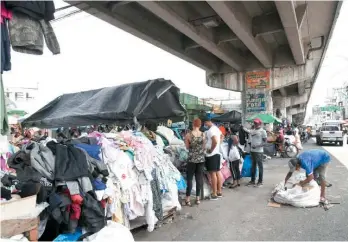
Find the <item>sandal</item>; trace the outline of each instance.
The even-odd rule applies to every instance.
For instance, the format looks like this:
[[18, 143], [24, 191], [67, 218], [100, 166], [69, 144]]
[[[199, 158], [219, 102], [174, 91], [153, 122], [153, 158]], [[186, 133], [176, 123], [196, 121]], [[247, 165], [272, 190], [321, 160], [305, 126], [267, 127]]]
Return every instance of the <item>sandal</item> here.
[[192, 206], [190, 201], [185, 201], [185, 206]]
[[197, 199], [195, 203], [197, 204], [195, 205], [199, 205], [201, 203], [199, 199]]
[[238, 185], [239, 184], [234, 184], [233, 186], [233, 184], [228, 187], [231, 189], [233, 189], [237, 187]]

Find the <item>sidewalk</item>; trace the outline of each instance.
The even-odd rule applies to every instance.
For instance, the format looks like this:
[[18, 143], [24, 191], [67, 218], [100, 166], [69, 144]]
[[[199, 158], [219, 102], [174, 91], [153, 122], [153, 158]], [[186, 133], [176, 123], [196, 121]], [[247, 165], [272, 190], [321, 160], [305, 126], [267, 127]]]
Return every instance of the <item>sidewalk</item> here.
[[[183, 207], [182, 215], [189, 214], [193, 216], [178, 216], [174, 223], [165, 225], [151, 233], [141, 230], [134, 234], [135, 241], [172, 241], [231, 240], [348, 240], [347, 220], [348, 214], [348, 170], [333, 157], [333, 161], [328, 172], [328, 179], [334, 186], [327, 191], [328, 198], [342, 203], [340, 205], [336, 205], [326, 212], [321, 208], [304, 209], [285, 206], [278, 208], [266, 207], [275, 184], [283, 180], [288, 170], [287, 159], [272, 159], [264, 164], [264, 186], [261, 188], [247, 187], [243, 185], [235, 190], [223, 189], [224, 197], [217, 201], [203, 201], [199, 207]], [[304, 145], [304, 149], [319, 148], [314, 143]], [[250, 180], [246, 179], [242, 183], [245, 184]]]

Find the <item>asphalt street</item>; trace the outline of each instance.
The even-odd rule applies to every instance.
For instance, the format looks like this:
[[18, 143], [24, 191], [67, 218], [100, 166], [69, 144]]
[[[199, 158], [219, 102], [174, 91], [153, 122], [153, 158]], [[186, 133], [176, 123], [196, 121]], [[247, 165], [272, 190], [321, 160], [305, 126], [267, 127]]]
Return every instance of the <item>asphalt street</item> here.
[[[235, 190], [224, 189], [223, 198], [217, 201], [204, 201], [197, 207], [184, 207], [174, 222], [163, 226], [150, 233], [145, 229], [134, 232], [135, 241], [193, 241], [208, 240], [212, 241], [235, 240], [284, 240], [288, 241], [292, 240], [343, 241], [348, 241], [348, 168], [342, 163], [348, 164], [348, 146], [338, 147], [325, 146], [324, 148], [333, 154], [328, 174], [328, 179], [333, 185], [327, 192], [327, 198], [341, 204], [335, 205], [327, 211], [321, 208], [296, 208], [289, 206], [284, 206], [277, 208], [267, 206], [272, 190], [276, 184], [283, 180], [288, 170], [287, 159], [273, 159], [265, 163], [264, 179], [264, 186], [260, 188], [242, 186]], [[305, 149], [321, 148], [311, 141], [304, 145]], [[247, 183], [247, 179], [242, 182]]]

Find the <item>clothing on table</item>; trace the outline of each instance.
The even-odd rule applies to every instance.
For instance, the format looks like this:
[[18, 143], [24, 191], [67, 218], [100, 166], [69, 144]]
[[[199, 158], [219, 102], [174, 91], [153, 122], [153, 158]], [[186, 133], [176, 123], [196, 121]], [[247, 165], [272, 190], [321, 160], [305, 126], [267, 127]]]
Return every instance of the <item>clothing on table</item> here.
[[9, 24], [9, 31], [11, 43], [13, 50], [18, 52], [37, 55], [42, 55], [43, 53], [44, 43], [43, 39], [45, 39], [48, 49], [50, 49], [53, 54], [60, 54], [60, 47], [52, 27], [50, 23], [44, 20], [36, 20], [25, 14], [20, 12], [13, 12], [13, 17]]
[[251, 152], [257, 152], [262, 153], [264, 152], [264, 148], [262, 147], [253, 148], [253, 146], [258, 146], [262, 144], [264, 139], [267, 139], [267, 135], [266, 131], [262, 128], [258, 128], [260, 129], [255, 129], [250, 132], [251, 144]]
[[77, 178], [84, 177], [88, 176], [88, 166], [85, 154], [79, 149], [74, 147], [73, 145], [65, 145], [56, 143], [53, 141], [47, 142], [47, 146], [52, 152], [55, 156], [55, 181], [67, 181], [76, 180]]
[[[308, 150], [298, 155], [298, 159], [300, 160], [301, 169], [302, 167], [306, 172], [306, 176], [313, 174], [313, 171], [322, 165], [330, 162], [331, 158], [329, 153], [323, 150], [313, 149], [315, 150]], [[296, 168], [297, 167], [293, 167], [291, 171], [293, 173]]]
[[191, 131], [190, 136], [190, 145], [189, 149], [188, 160], [186, 161], [193, 163], [202, 163], [205, 161], [203, 145], [203, 132], [201, 136], [197, 137], [194, 136]]
[[220, 154], [216, 154], [212, 156], [206, 156], [205, 161], [205, 165], [208, 172], [215, 172], [220, 171], [221, 167], [221, 156]]
[[210, 157], [216, 155], [216, 154], [220, 154], [219, 151], [220, 142], [221, 132], [218, 128], [218, 127], [214, 125], [207, 131], [206, 132], [206, 137], [207, 141], [206, 145], [206, 149], [211, 149], [212, 145], [212, 141], [213, 137], [216, 137], [217, 141], [217, 143], [215, 149], [209, 154], [206, 153], [206, 157]]
[[236, 181], [241, 179], [240, 166], [240, 160], [241, 159], [237, 160], [230, 161], [230, 168], [233, 180]]
[[251, 152], [252, 168], [251, 177], [251, 181], [254, 182], [255, 182], [256, 178], [256, 167], [258, 166], [259, 173], [258, 182], [261, 183], [263, 182], [263, 153], [259, 152]]
[[161, 197], [161, 190], [160, 185], [157, 174], [157, 170], [155, 169], [154, 168], [151, 174], [153, 179], [152, 180], [150, 183], [152, 192], [153, 200], [153, 209], [157, 218], [157, 219], [161, 221], [163, 218], [163, 209]]
[[188, 162], [187, 165], [187, 185], [186, 196], [190, 196], [191, 195], [192, 187], [193, 183], [192, 185], [193, 176], [195, 176], [196, 184], [196, 197], [199, 197], [203, 186], [203, 178], [204, 170], [203, 172], [204, 167], [204, 163], [196, 163]]

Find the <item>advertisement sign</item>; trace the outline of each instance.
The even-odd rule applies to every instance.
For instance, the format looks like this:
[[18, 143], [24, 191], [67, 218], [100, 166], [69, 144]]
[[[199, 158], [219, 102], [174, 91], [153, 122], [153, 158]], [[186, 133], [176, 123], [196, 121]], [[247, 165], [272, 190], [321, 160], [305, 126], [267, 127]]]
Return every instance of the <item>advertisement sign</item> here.
[[332, 112], [339, 111], [343, 108], [339, 106], [322, 106], [324, 107], [320, 107], [320, 109], [323, 113], [325, 111]]
[[249, 112], [253, 112], [266, 111], [266, 102], [265, 95], [264, 93], [258, 94], [246, 94], [246, 111]]
[[246, 85], [248, 89], [257, 89], [270, 88], [270, 71], [259, 71], [255, 72], [247, 72], [246, 75]]

